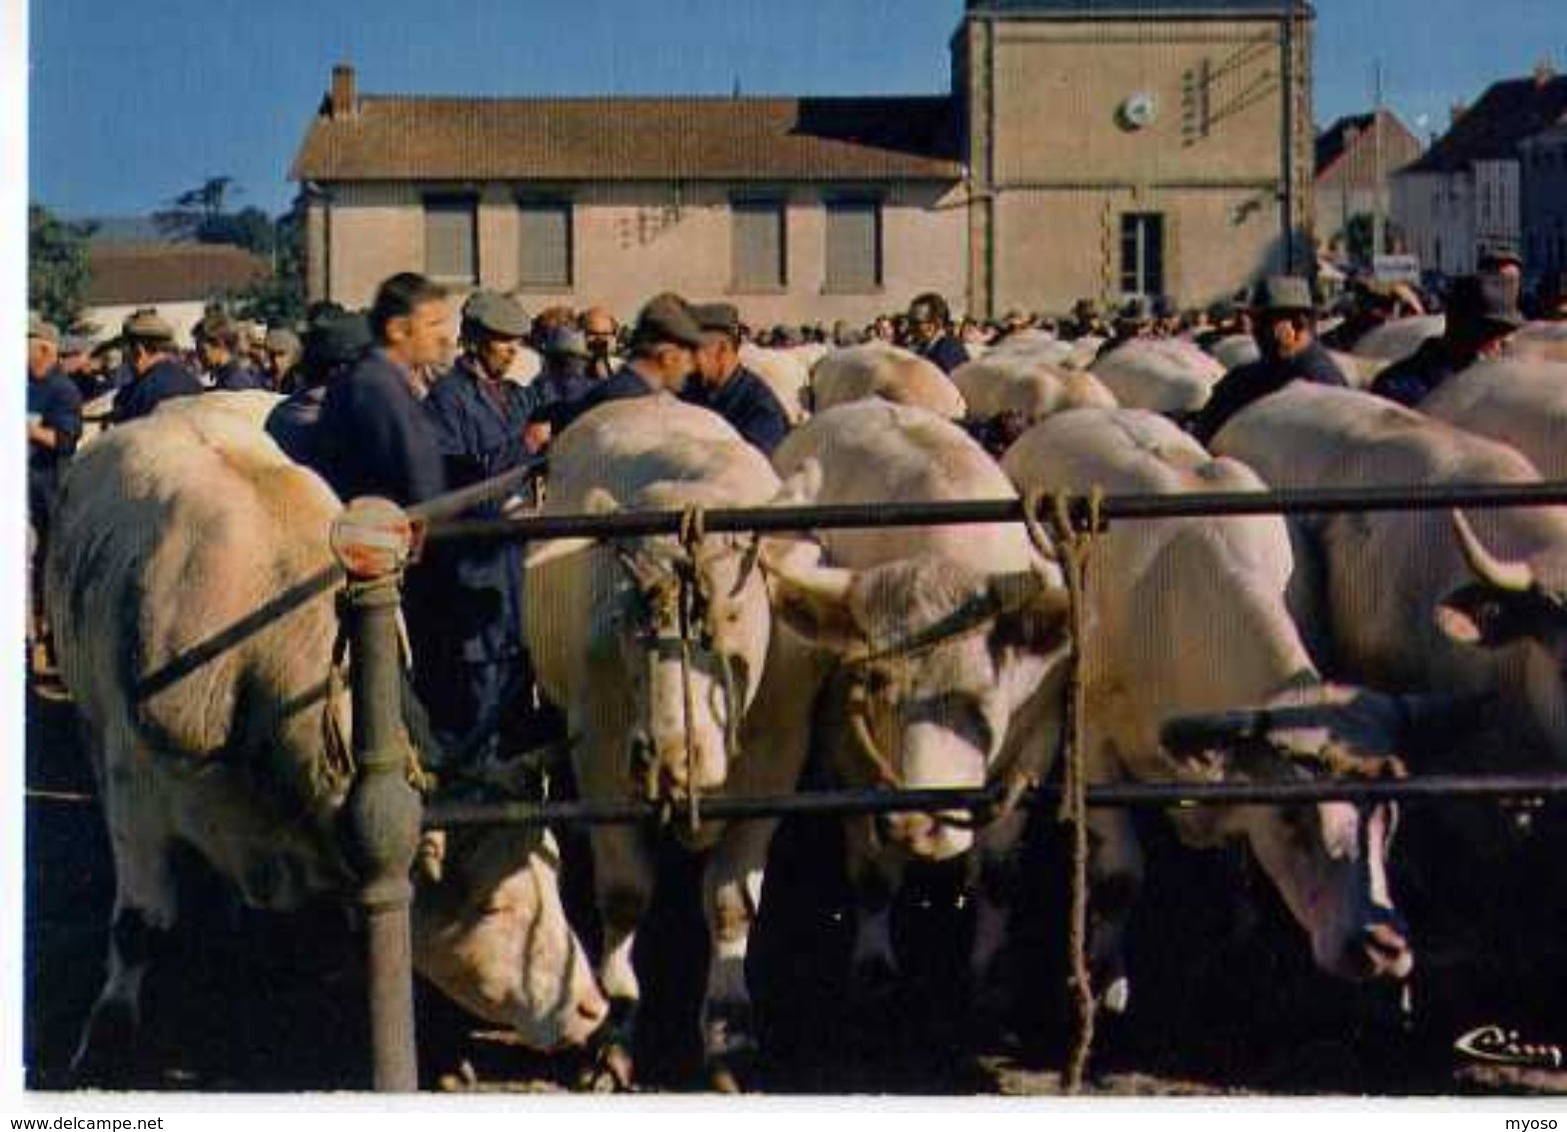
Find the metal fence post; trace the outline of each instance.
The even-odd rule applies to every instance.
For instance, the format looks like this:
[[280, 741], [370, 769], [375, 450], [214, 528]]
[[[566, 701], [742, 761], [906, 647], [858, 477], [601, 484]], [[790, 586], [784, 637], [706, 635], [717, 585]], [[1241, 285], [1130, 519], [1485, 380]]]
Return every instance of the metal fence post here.
[[332, 527], [332, 548], [351, 578], [340, 613], [348, 619], [352, 674], [353, 746], [357, 773], [344, 809], [344, 850], [361, 883], [354, 898], [366, 917], [369, 1015], [374, 1089], [379, 1092], [414, 1092], [418, 1081], [412, 990], [411, 885], [409, 874], [416, 853], [422, 816], [420, 797], [408, 781], [409, 745], [403, 725], [399, 624], [401, 567], [408, 557], [409, 520], [394, 504], [375, 499], [354, 501]]

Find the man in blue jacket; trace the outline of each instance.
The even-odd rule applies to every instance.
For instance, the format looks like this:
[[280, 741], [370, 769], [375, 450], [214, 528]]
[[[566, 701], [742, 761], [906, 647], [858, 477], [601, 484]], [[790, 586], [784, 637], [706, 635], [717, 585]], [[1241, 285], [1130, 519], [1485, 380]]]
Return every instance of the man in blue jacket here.
[[446, 490], [443, 463], [433, 421], [414, 391], [419, 369], [441, 363], [448, 345], [446, 289], [416, 273], [401, 273], [382, 282], [369, 313], [373, 345], [346, 375], [330, 385], [323, 401], [316, 439], [315, 467], [345, 503], [357, 497], [379, 496], [406, 507], [434, 498]]
[[[435, 548], [429, 563], [443, 579], [445, 618], [439, 656], [432, 656], [425, 699], [437, 732], [449, 755], [468, 759], [514, 748], [531, 684], [522, 635], [522, 571], [524, 546], [511, 541]], [[463, 352], [453, 368], [434, 383], [424, 404], [432, 419], [449, 489], [455, 490], [515, 470], [533, 459], [538, 435], [528, 427], [535, 404], [529, 390], [505, 379], [530, 328], [526, 314], [512, 299], [494, 292], [478, 291], [464, 305], [460, 333]], [[501, 516], [503, 500], [478, 505], [470, 514], [477, 519]]]
[[53, 325], [40, 319], [30, 319], [27, 338], [27, 367], [28, 503], [30, 520], [36, 537], [31, 576], [34, 624], [28, 629], [40, 652], [36, 667], [41, 670], [52, 668], [48, 643], [48, 622], [44, 606], [43, 567], [49, 539], [52, 511], [59, 475], [73, 452], [82, 432], [82, 397], [75, 384], [58, 365], [59, 333]]
[[723, 417], [746, 441], [769, 457], [789, 431], [789, 421], [777, 398], [761, 378], [741, 364], [739, 354], [739, 313], [733, 305], [726, 302], [693, 306], [692, 312], [704, 335], [704, 344], [696, 353], [696, 374], [681, 393], [682, 400], [708, 409]]
[[908, 330], [908, 348], [935, 364], [945, 373], [949, 375], [970, 360], [967, 350], [951, 332], [950, 312], [946, 301], [937, 293], [923, 293], [911, 302], [907, 318]]
[[1455, 280], [1447, 299], [1445, 333], [1425, 340], [1413, 355], [1391, 365], [1378, 375], [1370, 391], [1409, 407], [1415, 407], [1450, 378], [1478, 362], [1499, 356], [1513, 334], [1525, 324], [1514, 298], [1510, 282], [1500, 275], [1466, 275]]
[[201, 394], [206, 390], [197, 377], [186, 369], [177, 359], [173, 328], [150, 308], [134, 312], [121, 326], [126, 362], [133, 378], [116, 393], [110, 420], [116, 426], [149, 415], [163, 402], [174, 398]]
[[594, 408], [611, 401], [680, 392], [695, 368], [695, 352], [705, 344], [702, 332], [685, 300], [672, 293], [663, 293], [650, 299], [639, 315], [631, 336], [628, 361], [612, 377], [597, 384], [587, 395], [565, 409], [552, 423], [557, 434]]
[[242, 333], [240, 326], [227, 315], [219, 311], [205, 316], [194, 328], [193, 335], [199, 360], [208, 375], [215, 390], [224, 391], [266, 390], [271, 387], [265, 375], [251, 368], [241, 355]]

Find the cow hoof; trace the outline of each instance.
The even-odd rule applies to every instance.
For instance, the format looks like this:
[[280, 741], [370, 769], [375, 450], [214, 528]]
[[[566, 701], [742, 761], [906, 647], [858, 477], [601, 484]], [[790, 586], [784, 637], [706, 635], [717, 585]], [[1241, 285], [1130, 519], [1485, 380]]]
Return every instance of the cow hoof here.
[[440, 1092], [460, 1092], [473, 1091], [480, 1084], [477, 1072], [470, 1061], [464, 1059], [455, 1071], [441, 1075], [437, 1083]]
[[578, 1091], [607, 1094], [631, 1091], [634, 1066], [632, 1055], [628, 1047], [618, 1041], [610, 1041], [601, 1046], [590, 1064], [585, 1068], [578, 1081]]

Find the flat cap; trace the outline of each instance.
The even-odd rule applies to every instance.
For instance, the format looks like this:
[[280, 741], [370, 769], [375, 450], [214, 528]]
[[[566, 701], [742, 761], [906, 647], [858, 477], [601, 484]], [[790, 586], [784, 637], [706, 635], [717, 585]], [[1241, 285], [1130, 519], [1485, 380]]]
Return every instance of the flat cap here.
[[720, 302], [694, 305], [691, 308], [693, 316], [703, 331], [727, 334], [735, 337], [739, 333], [740, 319], [738, 310], [733, 304]]
[[1140, 323], [1150, 320], [1149, 307], [1147, 301], [1140, 297], [1133, 297], [1126, 302], [1117, 313], [1117, 321]]
[[193, 328], [192, 333], [194, 339], [223, 342], [237, 342], [245, 329], [237, 322], [224, 313], [219, 311], [204, 316]]
[[285, 327], [274, 327], [266, 331], [264, 341], [264, 348], [270, 352], [285, 352], [298, 355], [302, 348], [300, 338], [292, 330]]
[[638, 343], [665, 342], [694, 349], [703, 345], [702, 328], [693, 316], [690, 306], [684, 299], [674, 293], [664, 292], [649, 300], [638, 316], [632, 335], [633, 341]]
[[30, 339], [40, 339], [55, 344], [60, 343], [60, 336], [57, 326], [32, 313], [29, 317], [27, 336]]
[[1453, 283], [1447, 299], [1447, 315], [1451, 323], [1494, 330], [1499, 333], [1506, 333], [1519, 328], [1526, 323], [1517, 305], [1513, 286], [1502, 276], [1493, 272], [1459, 277]]
[[546, 357], [571, 357], [590, 359], [592, 354], [587, 345], [586, 337], [581, 331], [565, 326], [558, 326], [550, 329], [544, 336], [540, 344], [540, 352]]
[[354, 360], [373, 343], [368, 318], [363, 312], [329, 312], [314, 322], [306, 331], [303, 344], [305, 357], [310, 364], [342, 364]]
[[1252, 310], [1268, 313], [1313, 313], [1316, 308], [1309, 283], [1306, 279], [1296, 276], [1276, 275], [1266, 277], [1257, 284], [1251, 295], [1250, 306]]
[[175, 336], [174, 328], [151, 308], [143, 308], [128, 316], [122, 324], [122, 338], [136, 341], [172, 343]]
[[516, 301], [505, 295], [494, 291], [482, 290], [473, 293], [464, 304], [462, 310], [462, 322], [465, 330], [476, 329], [492, 337], [520, 339], [528, 335], [530, 327], [528, 316]]

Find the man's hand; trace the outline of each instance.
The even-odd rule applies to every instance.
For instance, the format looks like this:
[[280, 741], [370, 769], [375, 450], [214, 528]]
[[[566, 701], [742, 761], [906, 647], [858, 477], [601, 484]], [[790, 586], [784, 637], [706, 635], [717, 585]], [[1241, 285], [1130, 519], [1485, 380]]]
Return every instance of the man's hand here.
[[536, 455], [548, 445], [552, 437], [552, 428], [548, 422], [536, 421], [525, 426], [523, 437], [525, 446], [531, 455]]

